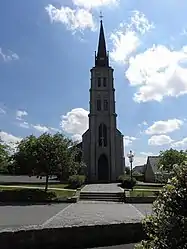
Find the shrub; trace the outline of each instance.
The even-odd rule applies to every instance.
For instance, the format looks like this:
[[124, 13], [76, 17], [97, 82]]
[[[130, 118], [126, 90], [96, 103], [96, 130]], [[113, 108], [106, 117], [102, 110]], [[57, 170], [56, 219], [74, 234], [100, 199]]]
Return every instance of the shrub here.
[[70, 187], [75, 189], [79, 188], [84, 184], [85, 180], [85, 176], [83, 175], [73, 175], [69, 177], [69, 182], [68, 180]]
[[153, 213], [149, 216], [144, 219], [143, 222], [144, 227], [149, 239], [147, 241], [143, 241], [134, 248], [139, 249], [176, 249], [183, 249], [187, 248], [187, 163], [183, 163], [179, 166], [175, 165], [174, 170], [175, 175], [165, 186], [162, 191], [160, 191], [156, 201], [154, 202], [153, 207]]
[[17, 189], [13, 190], [4, 190], [0, 191], [0, 201], [4, 202], [21, 201], [35, 201], [33, 202], [42, 201], [46, 201], [51, 200], [54, 198], [56, 198], [56, 194], [53, 192], [45, 192], [44, 190], [36, 189]]
[[121, 184], [121, 187], [126, 188], [133, 188], [134, 187], [136, 183], [136, 180], [133, 176], [132, 181], [131, 183], [131, 177], [130, 176], [122, 175], [118, 177], [118, 179]]
[[126, 166], [125, 167], [125, 173], [126, 175], [130, 175], [130, 168]]
[[127, 175], [120, 175], [118, 178], [118, 182], [122, 183], [124, 179], [126, 176]]

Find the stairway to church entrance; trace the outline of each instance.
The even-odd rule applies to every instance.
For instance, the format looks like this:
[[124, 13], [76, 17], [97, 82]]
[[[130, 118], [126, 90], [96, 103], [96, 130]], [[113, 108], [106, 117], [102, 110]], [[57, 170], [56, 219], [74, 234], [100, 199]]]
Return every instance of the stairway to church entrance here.
[[117, 183], [109, 183], [107, 184], [90, 184], [83, 187], [80, 193], [80, 200], [100, 201], [115, 202], [123, 202], [123, 197], [124, 193], [123, 189], [119, 187]]
[[98, 163], [98, 181], [101, 182], [108, 182], [109, 180], [109, 169], [108, 160], [106, 156], [107, 155], [102, 154], [99, 158]]

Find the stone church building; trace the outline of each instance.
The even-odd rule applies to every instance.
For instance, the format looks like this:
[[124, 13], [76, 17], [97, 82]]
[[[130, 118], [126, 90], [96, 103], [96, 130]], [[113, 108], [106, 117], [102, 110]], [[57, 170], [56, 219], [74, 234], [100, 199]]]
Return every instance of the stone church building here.
[[102, 20], [101, 19], [98, 50], [95, 56], [95, 66], [91, 70], [90, 104], [89, 121], [89, 129], [83, 134], [81, 143], [83, 160], [87, 166], [87, 174], [88, 182], [92, 183], [103, 182], [115, 182], [119, 175], [123, 174], [124, 168], [124, 155], [123, 136], [116, 126], [116, 119], [117, 115], [115, 109], [115, 99], [114, 78], [113, 74], [114, 70], [109, 64], [109, 54], [106, 49], [106, 45]]

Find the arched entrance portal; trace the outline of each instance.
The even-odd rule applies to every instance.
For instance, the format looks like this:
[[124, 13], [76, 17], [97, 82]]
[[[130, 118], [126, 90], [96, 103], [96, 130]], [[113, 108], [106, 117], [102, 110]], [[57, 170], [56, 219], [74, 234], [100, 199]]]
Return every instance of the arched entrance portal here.
[[98, 180], [101, 182], [108, 182], [109, 180], [109, 169], [108, 160], [106, 156], [107, 155], [102, 154], [99, 158], [98, 163]]

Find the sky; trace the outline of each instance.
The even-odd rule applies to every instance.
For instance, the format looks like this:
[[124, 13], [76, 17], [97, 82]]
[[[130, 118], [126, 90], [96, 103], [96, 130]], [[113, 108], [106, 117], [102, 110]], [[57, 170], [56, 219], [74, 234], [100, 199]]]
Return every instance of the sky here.
[[54, 133], [59, 131], [75, 140], [80, 140], [82, 134], [88, 129], [88, 123], [90, 76], [90, 70], [94, 65], [94, 55], [98, 43], [100, 11], [102, 11], [107, 47], [110, 53], [110, 64], [114, 69], [116, 96], [117, 127], [124, 134], [125, 156], [131, 150], [135, 153], [134, 166], [144, 164], [148, 155], [158, 155], [160, 151], [171, 148], [179, 149], [186, 149], [187, 141], [187, 114], [185, 105], [187, 104], [187, 23], [186, 18], [187, 2], [183, 0], [137, 0], [34, 0], [30, 1], [20, 0], [0, 1], [0, 136], [2, 140], [12, 146], [23, 138], [32, 134], [38, 136], [44, 132]]

